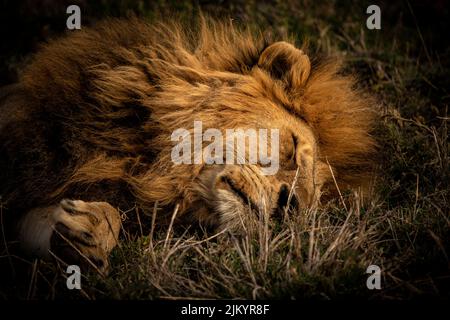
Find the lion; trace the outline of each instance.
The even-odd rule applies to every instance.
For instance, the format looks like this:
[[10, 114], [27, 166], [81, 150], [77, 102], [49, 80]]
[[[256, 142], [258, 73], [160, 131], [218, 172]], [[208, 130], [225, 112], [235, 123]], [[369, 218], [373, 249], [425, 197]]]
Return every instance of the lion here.
[[[372, 132], [375, 121], [373, 102], [356, 84], [355, 77], [341, 73], [341, 64], [334, 60], [310, 60], [305, 48], [299, 48], [288, 38], [275, 39], [237, 26], [230, 22], [220, 22], [202, 17], [195, 27], [175, 22], [148, 23], [137, 19], [110, 19], [44, 44], [24, 69], [17, 83], [3, 89], [0, 95], [1, 192], [4, 221], [8, 235], [18, 240], [25, 251], [43, 258], [55, 256], [68, 263], [88, 264], [102, 271], [108, 270], [108, 256], [118, 242], [120, 232], [130, 218], [130, 205], [157, 216], [156, 223], [186, 221], [232, 232], [241, 229], [243, 215], [264, 210], [269, 216], [292, 207], [309, 208], [320, 206], [322, 199], [336, 197], [338, 190], [355, 189], [366, 190], [369, 184], [375, 146]], [[279, 132], [279, 170], [273, 175], [262, 175], [263, 163], [175, 164], [171, 159], [171, 134], [179, 128], [192, 128], [193, 121], [202, 121], [203, 127], [221, 130], [232, 128], [277, 128]]]

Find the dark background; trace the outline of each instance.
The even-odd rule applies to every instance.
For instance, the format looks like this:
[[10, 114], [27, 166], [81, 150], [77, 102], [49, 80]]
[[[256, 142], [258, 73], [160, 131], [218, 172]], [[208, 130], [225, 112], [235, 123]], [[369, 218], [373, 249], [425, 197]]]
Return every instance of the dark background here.
[[[264, 28], [282, 29], [302, 35], [314, 32], [315, 22], [309, 20], [316, 19], [328, 24], [333, 31], [339, 31], [344, 23], [354, 21], [364, 25], [367, 17], [365, 10], [371, 4], [379, 5], [382, 12], [382, 31], [373, 34], [387, 42], [392, 41], [394, 33], [400, 35], [402, 39], [417, 38], [417, 30], [419, 29], [429, 52], [438, 51], [448, 55], [450, 22], [448, 13], [450, 5], [449, 0], [373, 1], [337, 1], [289, 0], [285, 1], [229, 0], [214, 1], [136, 0], [99, 1], [61, 0], [26, 0], [14, 1], [2, 0], [0, 6], [0, 85], [16, 81], [18, 71], [30, 54], [36, 51], [41, 43], [66, 32], [66, 8], [73, 3], [79, 5], [82, 12], [82, 27], [90, 26], [97, 20], [107, 16], [123, 17], [135, 15], [151, 20], [159, 18], [166, 18], [175, 14], [187, 19], [192, 18], [199, 10], [216, 17], [230, 17], [244, 24], [255, 24]], [[424, 54], [422, 45], [411, 49], [419, 54]]]

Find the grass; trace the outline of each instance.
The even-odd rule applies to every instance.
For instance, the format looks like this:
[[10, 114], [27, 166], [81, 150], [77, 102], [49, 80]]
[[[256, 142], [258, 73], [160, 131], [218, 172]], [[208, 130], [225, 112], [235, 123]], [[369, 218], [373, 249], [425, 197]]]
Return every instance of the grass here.
[[[262, 215], [244, 222], [248, 233], [238, 237], [227, 234], [206, 234], [200, 230], [176, 228], [161, 230], [151, 228], [152, 213], [142, 213], [135, 231], [124, 232], [120, 245], [111, 255], [111, 274], [106, 278], [94, 272], [84, 275], [80, 292], [66, 289], [64, 267], [37, 260], [28, 261], [2, 256], [0, 260], [8, 268], [7, 259], [14, 260], [16, 274], [0, 292], [3, 298], [62, 299], [112, 299], [245, 298], [255, 299], [278, 298], [298, 298], [329, 299], [359, 297], [365, 299], [408, 299], [420, 296], [449, 298], [450, 292], [450, 186], [448, 129], [449, 79], [450, 49], [441, 34], [448, 10], [438, 8], [439, 2], [432, 3], [426, 8], [406, 2], [391, 4], [381, 2], [382, 16], [382, 30], [372, 31], [365, 28], [365, 9], [371, 3], [337, 2], [293, 1], [260, 2], [254, 1], [225, 1], [219, 4], [207, 1], [200, 1], [202, 9], [213, 15], [229, 15], [238, 21], [278, 33], [291, 33], [300, 41], [308, 38], [311, 56], [330, 55], [344, 59], [347, 72], [357, 73], [361, 85], [378, 98], [381, 118], [377, 133], [380, 156], [374, 199], [363, 205], [357, 191], [343, 194], [346, 207], [340, 198], [317, 210], [309, 210], [287, 214], [279, 221], [269, 221]], [[196, 5], [188, 1], [174, 2], [119, 1], [115, 6], [102, 1], [88, 8], [87, 24], [108, 15], [124, 16], [132, 12], [151, 20], [175, 11], [187, 18], [196, 12]], [[6, 79], [14, 79], [21, 61], [26, 61], [30, 48], [4, 53], [8, 57], [0, 69], [12, 70]], [[382, 290], [368, 290], [366, 286], [366, 268], [373, 263], [382, 269]], [[51, 35], [59, 32], [59, 27], [46, 19]], [[37, 32], [27, 39], [40, 39]], [[53, 21], [64, 21], [64, 17], [57, 16]]]

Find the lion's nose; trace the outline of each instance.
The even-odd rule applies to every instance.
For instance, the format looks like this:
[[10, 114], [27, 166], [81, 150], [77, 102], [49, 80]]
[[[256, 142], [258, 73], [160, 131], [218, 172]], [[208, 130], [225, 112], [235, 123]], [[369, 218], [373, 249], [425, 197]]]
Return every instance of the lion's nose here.
[[294, 210], [298, 209], [299, 203], [297, 198], [294, 193], [292, 195], [290, 199], [289, 200], [289, 195], [290, 193], [288, 185], [284, 184], [283, 184], [280, 189], [278, 197], [278, 201], [277, 206], [278, 208], [284, 210], [288, 205], [288, 209]]

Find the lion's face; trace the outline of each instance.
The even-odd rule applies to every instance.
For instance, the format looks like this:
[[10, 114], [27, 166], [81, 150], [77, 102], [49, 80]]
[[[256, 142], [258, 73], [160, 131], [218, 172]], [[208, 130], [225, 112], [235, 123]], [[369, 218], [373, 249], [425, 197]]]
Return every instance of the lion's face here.
[[[211, 153], [211, 145], [218, 139], [224, 139], [218, 146], [224, 151], [213, 161], [194, 162], [195, 155], [188, 156], [199, 173], [193, 184], [200, 197], [193, 211], [208, 221], [212, 218], [211, 211], [219, 213], [221, 225], [231, 227], [239, 225], [239, 217], [248, 207], [271, 214], [289, 205], [298, 205], [304, 208], [314, 206], [319, 200], [322, 186], [330, 177], [330, 171], [327, 165], [319, 159], [319, 152], [316, 139], [312, 129], [301, 116], [301, 98], [296, 99], [297, 105], [292, 102], [295, 95], [300, 93], [308, 78], [310, 66], [308, 57], [300, 50], [287, 43], [275, 43], [264, 50], [257, 64], [246, 74], [239, 74], [228, 72], [209, 72], [189, 77], [189, 89], [186, 91], [186, 83], [171, 87], [176, 91], [178, 87], [185, 90], [183, 100], [187, 109], [161, 115], [165, 122], [172, 125], [172, 132], [182, 127], [190, 133], [188, 150], [195, 149], [194, 137], [201, 124], [200, 140], [203, 134], [202, 152], [217, 157], [217, 151]], [[239, 161], [235, 146], [233, 160], [227, 157], [228, 136], [230, 130], [240, 130], [244, 135], [244, 160]], [[166, 102], [176, 97], [178, 107], [181, 93], [171, 91], [161, 100]], [[256, 139], [256, 154], [251, 155], [251, 132]], [[268, 162], [260, 157], [265, 147], [271, 157]], [[221, 136], [211, 138], [211, 133], [216, 133]], [[260, 138], [259, 134], [265, 134], [266, 140]], [[271, 136], [276, 129], [276, 137]]]
[[[311, 129], [306, 123], [294, 114], [271, 102], [266, 100], [266, 107], [262, 108], [263, 103], [261, 99], [253, 105], [248, 97], [243, 96], [242, 101], [247, 101], [245, 115], [237, 115], [232, 121], [224, 123], [220, 130], [225, 133], [227, 129], [241, 129], [245, 132], [254, 128], [270, 130], [277, 129], [279, 133], [278, 140], [279, 148], [272, 148], [273, 141], [268, 137], [267, 152], [274, 156], [277, 151], [278, 165], [274, 167], [273, 163], [263, 163], [249, 164], [249, 149], [245, 150], [245, 164], [228, 163], [224, 156], [223, 165], [213, 164], [203, 164], [199, 177], [202, 197], [206, 202], [209, 210], [220, 213], [221, 225], [229, 226], [237, 224], [240, 220], [236, 218], [250, 208], [271, 214], [275, 213], [280, 209], [284, 209], [289, 204], [293, 207], [298, 206], [306, 208], [316, 205], [319, 200], [323, 184], [331, 179], [330, 170], [326, 164], [319, 159], [316, 139]], [[267, 174], [264, 169], [270, 168], [277, 169]], [[249, 139], [246, 135], [245, 145], [249, 148]]]

